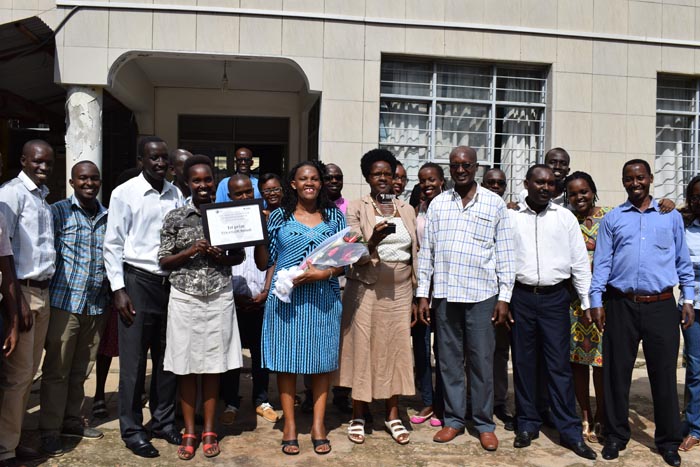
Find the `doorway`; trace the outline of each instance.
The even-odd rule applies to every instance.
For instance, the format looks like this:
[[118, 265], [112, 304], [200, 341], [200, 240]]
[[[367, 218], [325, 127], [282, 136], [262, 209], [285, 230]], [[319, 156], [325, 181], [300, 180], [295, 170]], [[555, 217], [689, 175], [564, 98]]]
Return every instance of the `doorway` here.
[[194, 115], [180, 115], [178, 119], [178, 147], [186, 149], [195, 154], [202, 154], [211, 158], [214, 164], [217, 183], [235, 171], [235, 151], [243, 146], [252, 151], [254, 160], [251, 170], [254, 176], [270, 172], [285, 176], [289, 163], [289, 118], [272, 117], [224, 116]]

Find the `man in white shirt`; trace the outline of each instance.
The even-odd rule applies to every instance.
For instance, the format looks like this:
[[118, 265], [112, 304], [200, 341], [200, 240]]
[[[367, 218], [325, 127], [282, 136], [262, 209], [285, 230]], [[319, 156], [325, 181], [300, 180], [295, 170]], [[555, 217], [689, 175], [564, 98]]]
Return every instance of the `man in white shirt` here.
[[[21, 289], [20, 302], [19, 340], [14, 352], [5, 360], [0, 384], [0, 461], [17, 457], [26, 457], [15, 452], [19, 442], [24, 414], [33, 377], [39, 367], [50, 317], [49, 282], [55, 270], [55, 257], [54, 238], [51, 209], [46, 200], [49, 190], [45, 185], [52, 172], [54, 161], [54, 151], [47, 142], [40, 140], [31, 140], [24, 145], [20, 160], [22, 167], [20, 174], [0, 187], [0, 211], [5, 217], [14, 255], [16, 270]], [[29, 458], [39, 453], [29, 452]]]
[[120, 316], [119, 329], [120, 368], [119, 389], [120, 432], [125, 444], [135, 454], [142, 457], [155, 457], [160, 454], [152, 445], [144, 428], [141, 405], [141, 392], [144, 383], [147, 352], [150, 348], [153, 369], [151, 381], [150, 402], [153, 435], [176, 445], [181, 444], [181, 436], [175, 425], [175, 402], [176, 376], [163, 369], [168, 300], [170, 288], [166, 272], [160, 268], [157, 256], [163, 219], [167, 213], [183, 204], [182, 196], [177, 188], [165, 180], [169, 162], [167, 145], [160, 137], [143, 137], [138, 144], [138, 156], [143, 165], [143, 173], [117, 187], [112, 193], [108, 220], [104, 243], [104, 255], [107, 274], [114, 295], [113, 303]]
[[551, 202], [556, 190], [556, 179], [550, 166], [539, 164], [528, 169], [525, 184], [528, 195], [517, 211], [511, 210], [516, 265], [515, 284], [511, 301], [514, 377], [517, 412], [517, 430], [513, 447], [522, 448], [529, 446], [532, 440], [537, 438], [542, 421], [537, 409], [538, 377], [538, 360], [543, 359], [547, 370], [547, 382], [554, 425], [559, 432], [561, 444], [580, 456], [589, 459], [596, 459], [596, 453], [583, 442], [581, 421], [576, 412], [572, 372], [569, 361], [570, 320], [569, 305], [571, 301], [570, 281], [578, 294], [584, 309], [590, 308], [588, 293], [591, 280], [589, 260], [578, 222], [569, 210]]

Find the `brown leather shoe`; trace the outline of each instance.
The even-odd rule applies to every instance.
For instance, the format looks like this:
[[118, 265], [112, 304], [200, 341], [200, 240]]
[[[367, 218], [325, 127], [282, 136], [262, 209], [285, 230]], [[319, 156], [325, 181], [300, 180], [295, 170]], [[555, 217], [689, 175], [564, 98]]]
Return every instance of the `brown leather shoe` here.
[[453, 440], [457, 436], [463, 432], [463, 430], [459, 430], [448, 426], [445, 426], [440, 430], [436, 433], [433, 439], [434, 442], [443, 443], [449, 442]]
[[488, 451], [496, 451], [498, 447], [498, 440], [496, 436], [493, 432], [484, 432], [480, 433], [479, 437], [482, 448]]
[[700, 444], [700, 439], [697, 438], [691, 435], [688, 435], [683, 441], [679, 447], [678, 449], [685, 452], [690, 450]]

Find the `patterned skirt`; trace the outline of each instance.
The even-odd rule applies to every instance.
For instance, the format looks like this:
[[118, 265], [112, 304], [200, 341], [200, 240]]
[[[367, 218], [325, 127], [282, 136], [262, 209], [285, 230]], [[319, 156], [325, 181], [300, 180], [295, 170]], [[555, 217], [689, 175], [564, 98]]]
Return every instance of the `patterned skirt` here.
[[602, 367], [603, 362], [602, 355], [602, 335], [598, 330], [594, 323], [587, 325], [582, 322], [584, 315], [579, 298], [578, 297], [571, 302], [570, 309], [571, 326], [570, 351], [570, 362], [582, 364], [597, 367]]

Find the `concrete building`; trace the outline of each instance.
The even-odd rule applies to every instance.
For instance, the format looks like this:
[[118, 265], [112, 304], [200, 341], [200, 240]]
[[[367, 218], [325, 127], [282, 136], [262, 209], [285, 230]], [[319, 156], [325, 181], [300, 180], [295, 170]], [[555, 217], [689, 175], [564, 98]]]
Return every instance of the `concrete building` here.
[[[572, 154], [572, 169], [589, 171], [597, 182], [602, 204], [616, 204], [624, 199], [619, 173], [623, 161], [637, 156], [649, 160], [656, 173], [655, 195], [681, 199], [684, 184], [698, 171], [700, 134], [700, 1], [691, 0], [97, 0], [0, 0], [0, 38], [35, 37], [33, 50], [24, 54], [13, 41], [0, 41], [0, 88], [32, 110], [31, 128], [56, 131], [65, 139], [65, 165], [88, 157], [115, 171], [133, 164], [133, 142], [137, 135], [157, 134], [174, 146], [210, 155], [223, 173], [232, 168], [232, 152], [240, 145], [253, 147], [260, 170], [281, 172], [299, 160], [316, 157], [340, 165], [345, 173], [345, 197], [354, 198], [368, 190], [358, 167], [363, 152], [380, 145], [392, 149], [407, 167], [412, 186], [418, 165], [430, 159], [444, 164], [451, 147], [463, 143], [477, 148], [482, 164], [500, 166], [509, 174], [511, 191], [518, 191], [527, 165], [540, 160], [548, 147], [562, 146]], [[52, 89], [63, 113], [42, 102], [39, 92], [23, 89], [33, 68], [19, 62], [40, 52], [54, 72], [42, 86]], [[2, 153], [17, 147], [7, 141], [13, 134], [19, 139], [29, 127], [0, 98]]]

